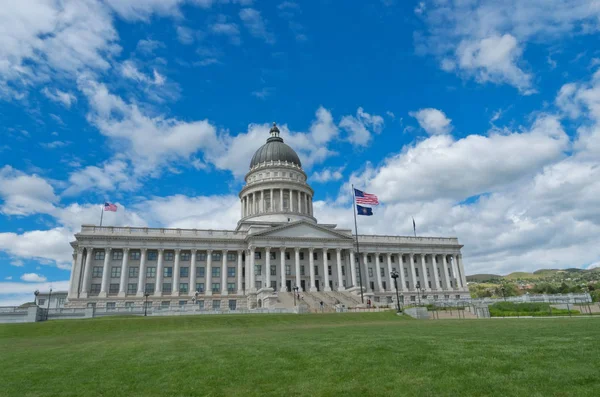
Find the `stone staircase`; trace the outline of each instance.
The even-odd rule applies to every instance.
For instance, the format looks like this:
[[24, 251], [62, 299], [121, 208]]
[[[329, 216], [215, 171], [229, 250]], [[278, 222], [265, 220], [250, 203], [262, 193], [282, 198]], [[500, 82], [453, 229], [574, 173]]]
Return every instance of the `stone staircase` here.
[[[308, 305], [311, 311], [316, 312], [334, 312], [335, 310], [332, 305], [323, 299], [322, 298], [319, 292], [305, 292], [300, 295], [304, 297], [304, 302]], [[323, 306], [323, 310], [321, 310], [320, 301], [323, 301], [324, 305]]]
[[285, 308], [289, 309], [294, 308], [294, 298], [291, 292], [278, 292], [277, 295], [278, 301], [276, 305], [274, 306], [277, 308]]

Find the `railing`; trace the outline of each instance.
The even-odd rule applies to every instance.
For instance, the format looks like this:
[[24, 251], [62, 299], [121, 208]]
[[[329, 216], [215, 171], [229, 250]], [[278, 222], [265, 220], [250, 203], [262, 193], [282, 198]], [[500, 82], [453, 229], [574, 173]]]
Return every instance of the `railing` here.
[[400, 236], [374, 235], [358, 235], [359, 243], [383, 243], [406, 244], [440, 245], [457, 246], [459, 245], [458, 238], [452, 237], [448, 238], [434, 237], [422, 237]]
[[0, 306], [0, 313], [27, 313], [27, 308], [23, 308], [10, 306]]
[[81, 234], [108, 235], [132, 235], [155, 236], [193, 237], [212, 238], [244, 239], [246, 232], [229, 230], [180, 229], [158, 228], [123, 227], [99, 226], [87, 225], [83, 225], [81, 229]]

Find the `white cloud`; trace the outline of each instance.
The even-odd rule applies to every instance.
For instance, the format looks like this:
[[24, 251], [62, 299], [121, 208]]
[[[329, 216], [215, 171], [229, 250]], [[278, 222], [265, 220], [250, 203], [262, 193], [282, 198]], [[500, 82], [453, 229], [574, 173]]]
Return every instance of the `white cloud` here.
[[432, 108], [425, 108], [415, 112], [410, 112], [409, 116], [416, 118], [419, 124], [428, 134], [432, 135], [447, 134], [452, 131], [451, 120], [440, 110]]
[[0, 198], [4, 201], [0, 207], [0, 213], [8, 215], [27, 215], [38, 212], [48, 212], [52, 210], [57, 199], [52, 186], [42, 178], [36, 175], [28, 175], [12, 168], [13, 167], [7, 165], [0, 169]]
[[228, 22], [225, 17], [221, 16], [217, 22], [211, 24], [209, 28], [212, 33], [216, 35], [223, 35], [228, 37], [232, 43], [237, 45], [241, 44], [240, 31], [238, 25], [234, 23]]
[[384, 125], [384, 121], [382, 117], [378, 115], [371, 115], [365, 112], [361, 106], [357, 110], [356, 116], [348, 115], [343, 117], [339, 124], [339, 126], [348, 132], [348, 139], [353, 145], [362, 146], [367, 146], [370, 142], [372, 138], [372, 132], [376, 133], [380, 133]]
[[117, 160], [113, 160], [105, 163], [100, 167], [96, 166], [89, 166], [71, 173], [69, 177], [69, 186], [62, 194], [66, 196], [72, 196], [89, 189], [95, 189], [101, 192], [109, 192], [117, 189], [120, 191], [132, 191], [136, 189], [140, 186], [136, 178], [132, 175], [128, 165], [125, 161]]
[[56, 89], [52, 92], [46, 87], [42, 89], [42, 93], [48, 98], [53, 101], [63, 104], [66, 108], [70, 108], [72, 104], [77, 101], [77, 99], [74, 94]]
[[165, 77], [163, 76], [154, 69], [152, 77], [148, 76], [140, 71], [132, 60], [127, 60], [121, 64], [121, 74], [125, 77], [136, 81], [141, 82], [148, 84], [159, 85], [163, 85], [165, 81]]
[[71, 142], [69, 141], [51, 141], [53, 142], [41, 143], [40, 144], [41, 146], [45, 148], [50, 149], [63, 148], [71, 144]]
[[336, 181], [343, 178], [342, 170], [343, 172], [344, 167], [339, 168], [326, 168], [318, 172], [314, 172], [310, 178], [310, 182], [325, 183], [332, 181]]
[[23, 261], [19, 259], [15, 259], [10, 262], [11, 266], [19, 267], [23, 267], [24, 266], [24, 262]]
[[[42, 292], [47, 292], [51, 288], [55, 291], [67, 291], [69, 286], [69, 280], [64, 281], [44, 282], [39, 283], [29, 282], [0, 282], [0, 306], [17, 306], [27, 302], [34, 302], [34, 291], [38, 290]], [[7, 280], [13, 280], [10, 276]]]
[[257, 98], [264, 100], [265, 99], [270, 96], [274, 93], [275, 89], [271, 87], [264, 87], [264, 88], [252, 92], [251, 94]]
[[522, 58], [523, 51], [529, 42], [540, 44], [552, 44], [567, 35], [595, 33], [600, 26], [599, 22], [600, 10], [595, 0], [531, 0], [527, 1], [515, 0], [498, 1], [494, 0], [464, 1], [449, 1], [429, 0], [417, 9], [426, 22], [427, 31], [415, 34], [417, 49], [423, 53], [431, 53], [439, 58], [443, 70], [456, 72], [462, 75], [475, 78], [480, 82], [488, 82], [513, 85], [526, 95], [534, 92], [532, 73], [525, 70], [525, 64]]
[[22, 281], [33, 282], [44, 282], [47, 280], [45, 276], [39, 275], [35, 273], [25, 273], [20, 277]]
[[194, 43], [196, 39], [197, 35], [195, 31], [189, 28], [182, 26], [178, 26], [176, 29], [177, 37], [180, 42], [187, 45]]
[[275, 38], [273, 34], [267, 28], [265, 20], [262, 17], [259, 11], [251, 8], [245, 8], [239, 11], [239, 16], [252, 36], [263, 39], [266, 43], [271, 44], [275, 44]]

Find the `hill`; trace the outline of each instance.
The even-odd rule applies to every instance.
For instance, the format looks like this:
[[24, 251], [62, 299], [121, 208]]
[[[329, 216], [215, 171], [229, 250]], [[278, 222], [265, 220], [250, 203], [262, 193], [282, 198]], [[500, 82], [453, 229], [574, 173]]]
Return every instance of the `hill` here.
[[514, 281], [547, 282], [552, 282], [559, 283], [564, 281], [579, 282], [587, 282], [600, 281], [600, 268], [590, 269], [569, 268], [567, 269], [540, 269], [531, 273], [527, 272], [514, 272], [507, 275], [483, 274], [467, 275], [467, 281], [472, 282], [491, 282]]

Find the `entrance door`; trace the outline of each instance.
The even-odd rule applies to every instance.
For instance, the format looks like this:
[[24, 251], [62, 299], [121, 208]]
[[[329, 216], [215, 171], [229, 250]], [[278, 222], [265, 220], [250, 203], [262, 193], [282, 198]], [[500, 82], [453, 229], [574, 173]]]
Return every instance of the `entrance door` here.
[[319, 284], [319, 280], [315, 280], [316, 290], [319, 291], [320, 291]]
[[287, 291], [290, 292], [292, 291], [292, 281], [290, 280], [286, 280], [286, 283]]
[[304, 291], [306, 290], [305, 285], [305, 283], [306, 285], [305, 280], [301, 280], [301, 290]]

